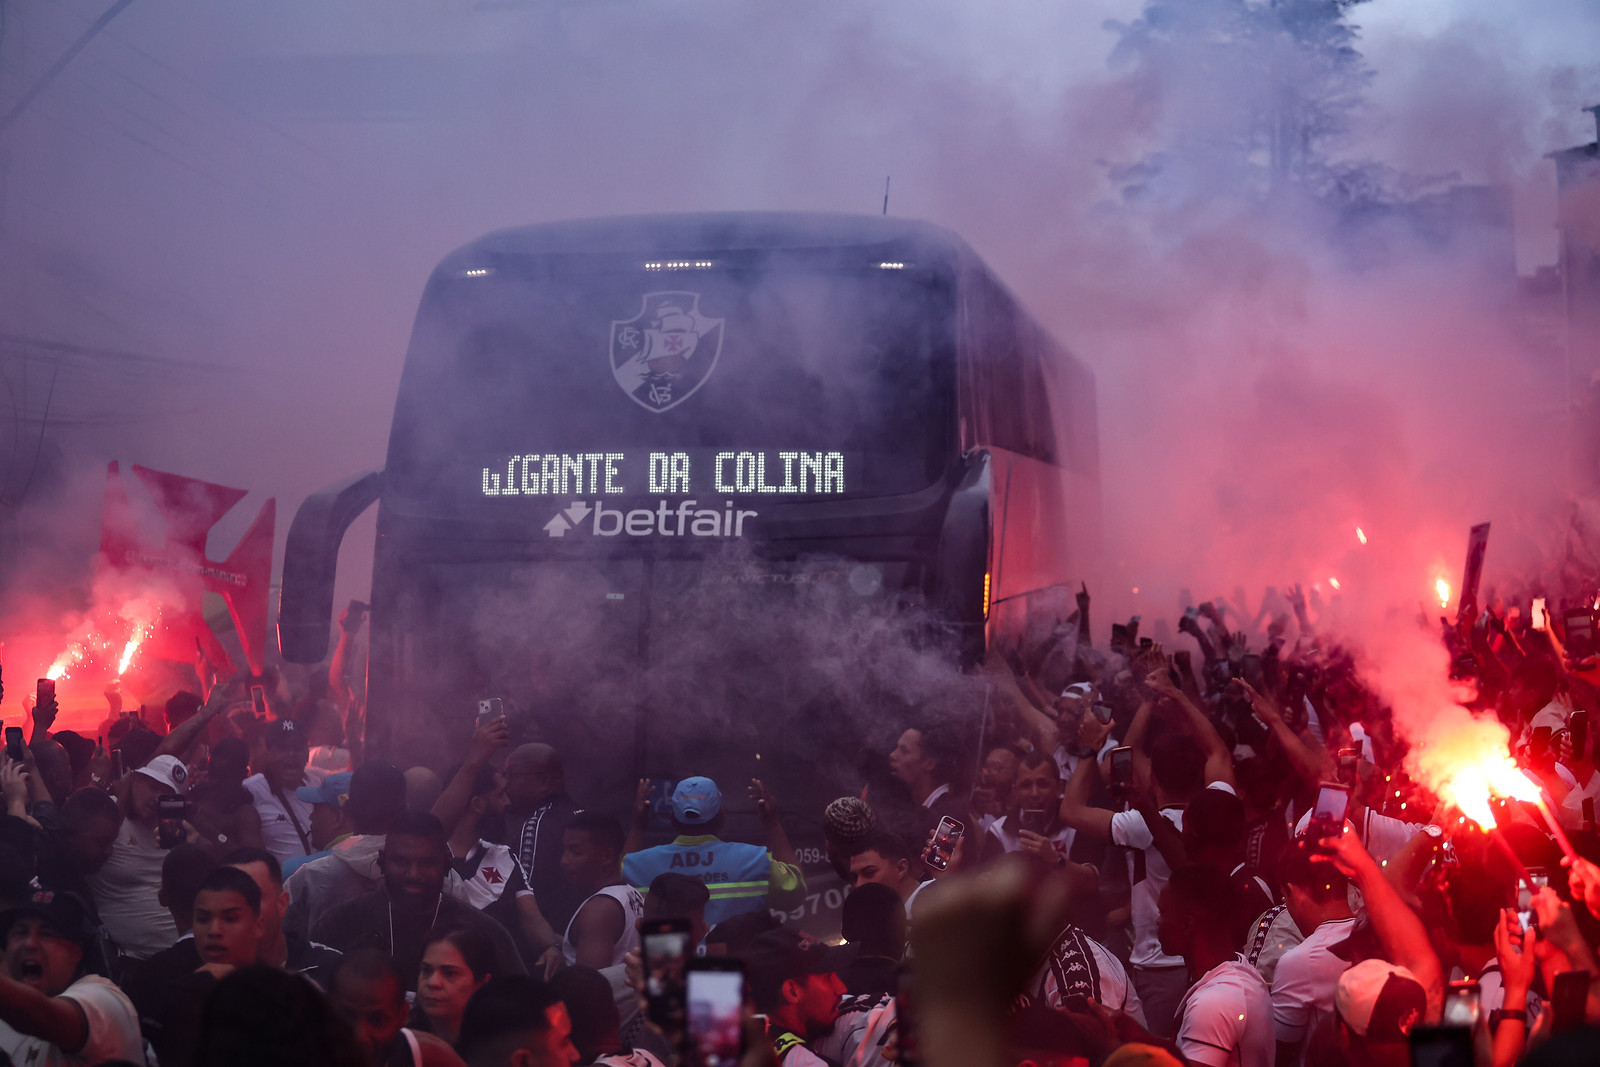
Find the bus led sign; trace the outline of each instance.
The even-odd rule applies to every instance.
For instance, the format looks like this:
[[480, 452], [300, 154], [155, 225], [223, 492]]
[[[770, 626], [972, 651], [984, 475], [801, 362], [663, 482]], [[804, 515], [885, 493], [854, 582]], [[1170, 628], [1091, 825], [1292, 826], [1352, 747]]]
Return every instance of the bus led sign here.
[[840, 452], [808, 451], [722, 451], [693, 457], [687, 452], [649, 452], [646, 464], [629, 463], [627, 453], [529, 454], [509, 456], [504, 468], [482, 468], [481, 493], [487, 497], [520, 496], [582, 496], [644, 492], [659, 495], [685, 495], [696, 492], [751, 495], [834, 495], [846, 492], [845, 455]]

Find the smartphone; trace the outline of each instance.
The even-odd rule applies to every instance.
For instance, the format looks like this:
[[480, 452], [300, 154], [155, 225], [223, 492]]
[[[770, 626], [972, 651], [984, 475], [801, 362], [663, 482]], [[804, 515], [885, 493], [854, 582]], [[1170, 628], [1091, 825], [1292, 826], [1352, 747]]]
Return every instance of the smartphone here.
[[269, 717], [268, 709], [265, 696], [264, 687], [258, 685], [249, 687], [254, 713], [258, 719], [265, 719]]
[[1586, 756], [1589, 744], [1586, 711], [1578, 710], [1572, 713], [1569, 719], [1568, 728], [1574, 759], [1582, 759]]
[[1352, 789], [1357, 785], [1358, 763], [1361, 749], [1357, 747], [1349, 747], [1338, 750], [1338, 775], [1341, 782]]
[[1346, 818], [1351, 789], [1342, 783], [1325, 782], [1320, 786], [1308, 827], [1308, 837], [1312, 847], [1317, 847], [1320, 840], [1340, 834]]
[[1547, 618], [1546, 597], [1535, 597], [1532, 601], [1530, 616], [1530, 627], [1537, 631], [1544, 631], [1548, 624]]
[[1474, 1027], [1478, 1023], [1480, 1012], [1480, 991], [1479, 984], [1476, 980], [1451, 981], [1447, 987], [1441, 1019], [1444, 1026]]
[[111, 757], [114, 777], [118, 779], [125, 777], [126, 773], [123, 753], [120, 748], [114, 748], [111, 752]]
[[495, 697], [477, 701], [477, 725], [481, 726], [487, 723], [504, 718], [503, 698]]
[[1566, 971], [1555, 976], [1551, 995], [1552, 1029], [1554, 1033], [1560, 1034], [1583, 1027], [1585, 1020], [1585, 1009], [1590, 979], [1588, 971]]
[[1552, 727], [1542, 726], [1534, 729], [1531, 734], [1527, 752], [1527, 757], [1530, 762], [1541, 762], [1547, 758], [1550, 753], [1550, 745], [1552, 734]]
[[5, 730], [5, 752], [8, 758], [19, 764], [25, 761], [26, 753], [23, 729], [17, 726], [7, 726]]
[[1566, 649], [1571, 659], [1580, 659], [1595, 653], [1594, 624], [1593, 616], [1587, 607], [1567, 610], [1563, 616], [1563, 624], [1566, 635]]
[[186, 835], [182, 824], [187, 815], [187, 802], [183, 796], [178, 794], [163, 794], [158, 798], [157, 805], [158, 820], [157, 825], [158, 847], [165, 850], [173, 849], [185, 840]]
[[1419, 1026], [1413, 1028], [1409, 1036], [1411, 1067], [1474, 1067], [1473, 1031], [1469, 1028], [1457, 1026]]
[[1147, 650], [1153, 647], [1154, 642], [1152, 638], [1146, 637], [1141, 637], [1139, 640], [1139, 648], [1142, 650]]
[[1050, 819], [1050, 813], [1043, 809], [1020, 809], [1019, 814], [1019, 825], [1021, 829], [1037, 834], [1042, 835], [1046, 833]]
[[1530, 870], [1528, 879], [1518, 881], [1516, 907], [1519, 921], [1525, 931], [1531, 931], [1537, 928], [1537, 915], [1532, 905], [1533, 888], [1532, 881], [1533, 875]]
[[642, 960], [645, 978], [648, 1018], [671, 1036], [682, 1034], [685, 1017], [685, 966], [692, 953], [690, 925], [687, 919], [657, 919], [643, 921], [641, 928]]
[[1110, 774], [1111, 780], [1109, 786], [1113, 794], [1126, 794], [1133, 786], [1133, 752], [1130, 746], [1118, 746], [1110, 752]]
[[745, 999], [745, 975], [742, 960], [724, 956], [689, 958], [686, 969], [687, 1043], [688, 1062], [695, 1067], [732, 1067], [743, 1055], [742, 1011]]
[[56, 694], [56, 684], [54, 680], [47, 678], [37, 679], [36, 690], [36, 707], [54, 699]]
[[1108, 704], [1102, 703], [1092, 704], [1092, 711], [1098, 721], [1103, 725], [1108, 724], [1112, 721], [1113, 715], [1113, 708]]
[[932, 869], [942, 872], [948, 869], [956, 847], [964, 833], [964, 824], [946, 815], [939, 822], [932, 839], [924, 855], [924, 861]]

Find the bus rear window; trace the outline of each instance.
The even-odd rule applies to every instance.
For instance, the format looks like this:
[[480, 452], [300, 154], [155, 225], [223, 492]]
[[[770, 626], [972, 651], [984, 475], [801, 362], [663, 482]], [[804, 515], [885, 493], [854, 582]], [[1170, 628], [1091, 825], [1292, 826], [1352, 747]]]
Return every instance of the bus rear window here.
[[408, 498], [444, 501], [523, 494], [781, 492], [794, 496], [894, 494], [926, 487], [941, 475], [954, 439], [954, 320], [949, 287], [913, 272], [884, 270], [857, 273], [729, 272], [705, 270], [540, 277], [490, 273], [438, 283], [424, 300], [413, 335], [390, 444], [389, 484]]

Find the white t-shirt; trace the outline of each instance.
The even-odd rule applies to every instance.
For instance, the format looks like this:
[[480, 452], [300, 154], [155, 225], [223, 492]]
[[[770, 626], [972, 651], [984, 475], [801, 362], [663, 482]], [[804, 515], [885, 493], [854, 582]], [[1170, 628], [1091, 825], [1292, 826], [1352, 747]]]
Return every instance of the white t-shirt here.
[[[1151, 832], [1142, 815], [1132, 810], [1113, 813], [1111, 820], [1111, 840], [1113, 844], [1142, 852], [1143, 878], [1139, 872], [1140, 856], [1130, 853], [1128, 859], [1134, 941], [1130, 962], [1137, 967], [1180, 967], [1185, 965], [1181, 957], [1165, 955], [1160, 949], [1157, 927], [1159, 916], [1158, 899], [1171, 874], [1170, 869], [1153, 842]], [[1165, 808], [1159, 812], [1181, 832], [1183, 812], [1181, 808]], [[1206, 786], [1231, 793], [1232, 789], [1224, 783], [1218, 782]]]
[[[309, 842], [310, 834], [310, 816], [313, 805], [299, 798], [293, 788], [282, 793], [287, 810], [261, 773], [245, 778], [242, 785], [250, 795], [260, 819], [263, 847], [274, 855], [281, 863], [293, 858], [309, 854], [310, 850], [302, 840], [290, 816], [290, 811]], [[303, 776], [302, 785], [311, 786], [319, 784], [325, 776], [324, 772], [308, 767]]]
[[624, 957], [629, 951], [640, 948], [641, 942], [637, 921], [643, 918], [644, 902], [642, 894], [631, 885], [619, 884], [606, 887], [593, 894], [580, 905], [569, 922], [563, 937], [562, 948], [564, 959], [569, 966], [577, 963], [577, 947], [571, 939], [572, 925], [588, 903], [600, 897], [607, 897], [614, 900], [621, 906], [623, 913], [623, 931], [615, 944], [611, 963], [607, 965], [614, 967], [624, 963]]
[[1302, 942], [1303, 936], [1295, 925], [1286, 905], [1280, 904], [1266, 910], [1254, 923], [1244, 945], [1246, 960], [1261, 973], [1270, 987], [1274, 979], [1277, 965], [1285, 953]]
[[117, 833], [110, 858], [88, 881], [99, 910], [102, 923], [128, 956], [143, 960], [174, 944], [178, 937], [178, 932], [170, 914], [157, 900], [161, 885], [161, 866], [169, 851], [159, 848], [156, 832], [130, 819], [125, 819]]
[[646, 1051], [637, 1049], [627, 1053], [618, 1053], [601, 1056], [593, 1061], [594, 1067], [664, 1067], [661, 1061], [652, 1054]]
[[1591, 773], [1589, 780], [1580, 785], [1572, 772], [1563, 765], [1557, 764], [1555, 770], [1570, 786], [1571, 790], [1562, 800], [1555, 812], [1568, 830], [1580, 830], [1583, 824], [1583, 803], [1586, 798], [1597, 798], [1596, 806], [1600, 809], [1600, 772]]
[[[1006, 853], [1018, 852], [1021, 848], [1021, 840], [1018, 828], [1011, 825], [1011, 815], [1005, 815], [995, 820], [989, 829], [989, 833], [994, 836]], [[1073, 827], [1057, 827], [1055, 832], [1044, 835], [1051, 841], [1057, 854], [1064, 859], [1069, 858], [1076, 832]]]
[[87, 1025], [87, 1041], [77, 1053], [67, 1053], [37, 1037], [20, 1034], [4, 1022], [0, 1022], [0, 1050], [9, 1055], [15, 1067], [84, 1067], [109, 1060], [122, 1059], [141, 1065], [147, 1063], [136, 1010], [123, 992], [109, 980], [95, 975], [84, 975], [71, 984], [61, 995], [76, 1002], [83, 1011]]
[[1214, 967], [1188, 990], [1178, 1007], [1175, 1043], [1189, 1063], [1208, 1067], [1274, 1067], [1276, 1052], [1272, 1020], [1273, 1007], [1269, 990], [1258, 972], [1240, 957]]
[[1324, 922], [1298, 945], [1284, 953], [1277, 965], [1271, 989], [1273, 1017], [1277, 1040], [1286, 1043], [1301, 1042], [1320, 1019], [1333, 1011], [1335, 993], [1339, 978], [1352, 964], [1332, 953], [1332, 946], [1349, 938], [1357, 920], [1353, 917]]
[[[1351, 821], [1359, 839], [1373, 858], [1381, 864], [1393, 858], [1403, 847], [1424, 830], [1426, 824], [1401, 821], [1366, 808], [1361, 818]], [[1304, 833], [1309, 825], [1311, 813], [1308, 809], [1295, 823], [1295, 836]]]

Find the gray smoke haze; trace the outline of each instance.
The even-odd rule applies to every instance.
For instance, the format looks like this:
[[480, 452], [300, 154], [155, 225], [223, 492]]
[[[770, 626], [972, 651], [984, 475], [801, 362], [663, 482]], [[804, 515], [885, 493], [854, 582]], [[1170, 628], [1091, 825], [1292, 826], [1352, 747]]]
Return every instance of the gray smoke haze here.
[[[1107, 61], [1117, 38], [1101, 22], [1136, 20], [1141, 5], [1123, 0], [1058, 5], [814, 4], [788, 9], [724, 2], [370, 4], [285, 2], [235, 10], [138, 0], [3, 135], [0, 323], [8, 334], [159, 357], [167, 371], [111, 395], [119, 418], [48, 424], [31, 508], [8, 516], [7, 554], [34, 553], [8, 580], [79, 573], [97, 538], [101, 465], [111, 457], [253, 490], [216, 533], [211, 554], [223, 555], [266, 495], [279, 498], [279, 543], [302, 496], [351, 472], [381, 465], [402, 356], [423, 280], [442, 254], [488, 230], [536, 220], [636, 212], [777, 208], [874, 213], [892, 173], [891, 214], [930, 219], [965, 236], [1024, 302], [1098, 374], [1108, 554], [1105, 573], [1092, 576], [1100, 638], [1111, 613], [1171, 614], [1181, 587], [1202, 596], [1339, 577], [1343, 626], [1374, 629], [1428, 595], [1437, 576], [1458, 574], [1467, 524], [1493, 519], [1488, 582], [1542, 556], [1563, 492], [1560, 360], [1530, 335], [1510, 271], [1551, 261], [1549, 174], [1541, 153], [1588, 139], [1582, 105], [1600, 101], [1600, 25], [1582, 0], [1510, 8], [1483, 0], [1367, 4], [1355, 10], [1374, 81], [1337, 154], [1415, 174], [1508, 185], [1520, 214], [1505, 271], [1494, 228], [1442, 245], [1418, 239], [1413, 226], [1380, 218], [1352, 232], [1291, 194], [1265, 195], [1204, 149], [1258, 104], [1264, 88], [1189, 51], [1157, 69]], [[9, 5], [0, 53], [0, 100], [11, 101], [102, 9], [76, 0], [21, 10]], [[37, 366], [15, 394], [6, 500], [26, 478], [48, 391]], [[337, 601], [367, 593], [371, 516], [346, 537]], [[1140, 198], [1124, 198], [1110, 175], [1156, 151], [1168, 153], [1167, 175]]]

